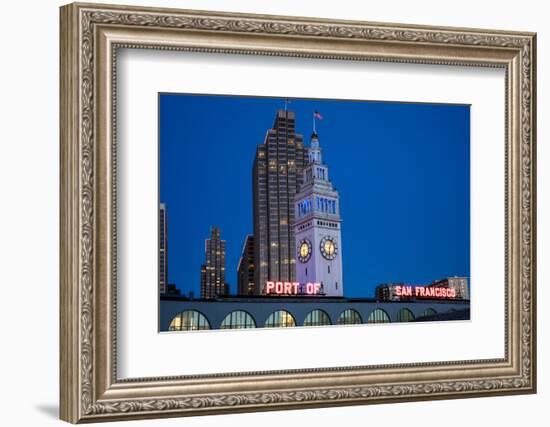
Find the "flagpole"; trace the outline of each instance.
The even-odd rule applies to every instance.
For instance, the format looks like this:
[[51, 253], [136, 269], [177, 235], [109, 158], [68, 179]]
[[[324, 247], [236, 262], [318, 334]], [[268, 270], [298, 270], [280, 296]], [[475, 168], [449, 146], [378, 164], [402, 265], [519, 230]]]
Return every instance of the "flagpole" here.
[[316, 126], [315, 117], [315, 113], [313, 110], [312, 114], [313, 126], [313, 133], [316, 134]]

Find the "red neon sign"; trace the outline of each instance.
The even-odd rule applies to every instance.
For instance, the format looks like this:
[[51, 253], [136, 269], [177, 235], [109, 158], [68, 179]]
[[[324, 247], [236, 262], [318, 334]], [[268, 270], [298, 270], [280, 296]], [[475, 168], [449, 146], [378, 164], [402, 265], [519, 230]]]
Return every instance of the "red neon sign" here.
[[305, 294], [310, 295], [315, 295], [320, 294], [321, 284], [316, 282], [314, 283], [306, 283], [304, 286], [297, 282], [267, 281], [264, 289], [266, 294], [285, 295], [301, 295]]
[[456, 298], [456, 290], [452, 288], [438, 287], [410, 286], [405, 285], [401, 286], [397, 285], [395, 288], [395, 292], [396, 296], [410, 296], [430, 298], [439, 298], [443, 299], [448, 298]]

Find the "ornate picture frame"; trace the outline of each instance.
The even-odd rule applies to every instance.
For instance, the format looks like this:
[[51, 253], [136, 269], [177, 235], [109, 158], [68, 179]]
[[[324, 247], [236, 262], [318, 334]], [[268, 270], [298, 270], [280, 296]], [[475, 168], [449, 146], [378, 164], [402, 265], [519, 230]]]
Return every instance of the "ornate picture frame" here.
[[[346, 405], [528, 393], [536, 393], [536, 115], [536, 35], [532, 33], [361, 22], [76, 3], [61, 7], [60, 118], [61, 151], [60, 254], [60, 418], [71, 423]], [[505, 100], [505, 190], [505, 287], [504, 357], [498, 359], [324, 368], [127, 379], [117, 378], [116, 291], [117, 264], [116, 107], [116, 61], [119, 48], [183, 51], [401, 63], [495, 67], [503, 69], [506, 75]]]

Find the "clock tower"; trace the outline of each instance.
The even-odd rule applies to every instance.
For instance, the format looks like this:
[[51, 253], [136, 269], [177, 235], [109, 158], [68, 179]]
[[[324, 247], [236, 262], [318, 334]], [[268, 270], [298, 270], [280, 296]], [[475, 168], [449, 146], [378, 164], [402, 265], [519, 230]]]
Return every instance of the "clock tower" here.
[[339, 199], [339, 195], [329, 179], [328, 168], [322, 161], [322, 151], [319, 144], [319, 136], [313, 131], [308, 152], [308, 163], [303, 170], [303, 183], [295, 197], [295, 218], [294, 227], [296, 243], [296, 279], [300, 284], [315, 283], [321, 284], [321, 292], [327, 296], [343, 296], [343, 288], [341, 225]]

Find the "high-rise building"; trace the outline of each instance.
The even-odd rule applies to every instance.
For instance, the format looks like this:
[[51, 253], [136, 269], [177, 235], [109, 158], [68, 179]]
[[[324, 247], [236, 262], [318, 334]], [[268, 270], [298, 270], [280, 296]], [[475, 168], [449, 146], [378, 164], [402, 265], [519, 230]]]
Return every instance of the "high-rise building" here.
[[166, 207], [164, 203], [160, 203], [159, 206], [159, 293], [163, 294], [167, 292], [168, 277], [167, 272], [168, 268], [167, 247], [167, 222]]
[[218, 295], [225, 295], [229, 293], [229, 287], [225, 280], [225, 268], [226, 246], [226, 242], [220, 238], [220, 229], [217, 227], [211, 227], [211, 237], [205, 240], [205, 262], [201, 267], [201, 298], [206, 299], [210, 299], [214, 298]]
[[321, 287], [321, 293], [328, 296], [343, 296], [343, 290], [341, 223], [339, 194], [330, 181], [328, 167], [323, 161], [318, 135], [314, 132], [311, 137], [311, 142], [308, 151], [308, 164], [303, 171], [303, 183], [295, 197], [296, 211], [295, 220], [293, 224], [295, 232], [295, 249], [298, 260], [296, 268], [296, 281], [301, 284], [310, 283], [319, 283]]
[[294, 198], [302, 183], [302, 171], [308, 154], [303, 145], [303, 136], [295, 132], [295, 112], [284, 109], [277, 111], [272, 129], [267, 130], [264, 142], [257, 147], [253, 171], [253, 195], [255, 282], [254, 293], [260, 295], [267, 281], [294, 281], [296, 268], [295, 242], [293, 225], [294, 221]]
[[247, 235], [239, 262], [238, 269], [238, 295], [248, 295], [254, 293], [254, 271], [255, 267], [254, 260], [254, 235]]

